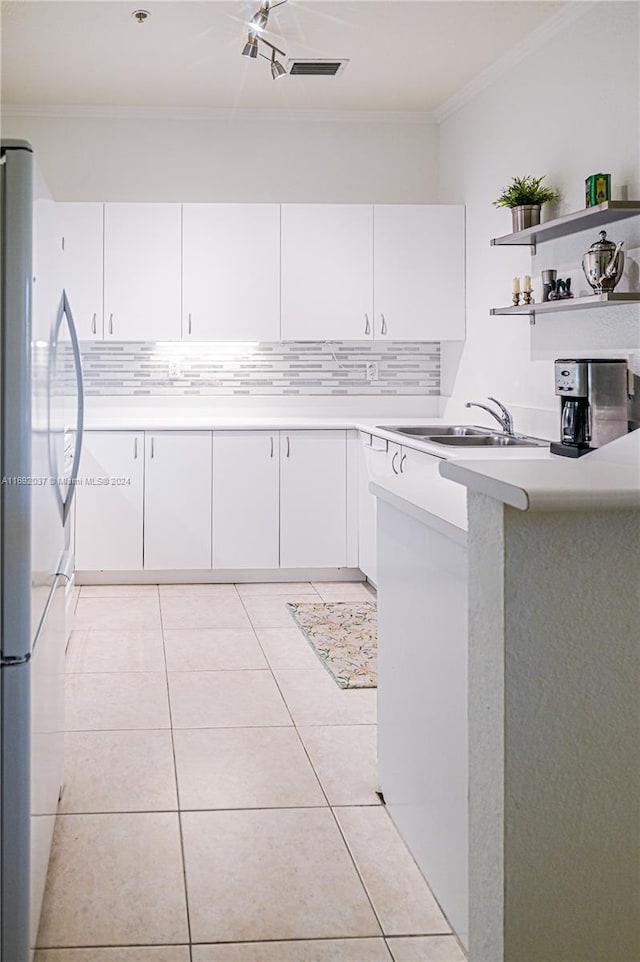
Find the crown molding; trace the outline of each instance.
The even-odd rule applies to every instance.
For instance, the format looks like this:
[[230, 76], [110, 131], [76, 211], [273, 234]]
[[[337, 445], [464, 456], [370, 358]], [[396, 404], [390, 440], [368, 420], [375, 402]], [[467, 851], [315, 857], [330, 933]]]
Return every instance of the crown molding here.
[[234, 122], [287, 122], [401, 124], [427, 125], [437, 123], [433, 112], [407, 111], [326, 110], [296, 109], [289, 110], [250, 108], [168, 107], [100, 105], [54, 105], [6, 104], [1, 108], [4, 117], [31, 117], [57, 119], [137, 119]]
[[525, 36], [505, 54], [478, 74], [473, 79], [435, 109], [433, 113], [436, 123], [440, 123], [456, 112], [480, 93], [541, 48], [563, 30], [590, 11], [599, 0], [567, 0], [563, 7], [540, 26]]

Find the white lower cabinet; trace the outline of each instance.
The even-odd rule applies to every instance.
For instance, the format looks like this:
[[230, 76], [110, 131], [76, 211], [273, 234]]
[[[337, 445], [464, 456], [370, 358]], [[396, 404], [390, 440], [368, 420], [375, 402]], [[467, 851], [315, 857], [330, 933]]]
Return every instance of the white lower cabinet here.
[[140, 570], [143, 565], [143, 515], [144, 437], [143, 433], [117, 432], [85, 432], [79, 478], [81, 482], [76, 489], [75, 555], [77, 570]]
[[361, 570], [373, 584], [377, 584], [377, 563], [376, 530], [377, 500], [369, 490], [369, 485], [372, 480], [384, 473], [388, 458], [388, 440], [367, 434], [360, 433], [358, 473], [359, 484], [358, 499], [358, 563]]
[[361, 431], [359, 438], [358, 487], [358, 566], [371, 582], [377, 585], [378, 574], [377, 557], [377, 498], [369, 491], [369, 483], [379, 478], [410, 475], [436, 470], [439, 458], [429, 454]]
[[86, 432], [76, 504], [75, 532], [76, 564], [79, 571], [154, 571], [224, 569], [278, 569], [357, 566], [355, 439], [344, 430], [301, 430], [289, 432], [240, 430], [232, 431]]
[[172, 569], [205, 569], [211, 567], [212, 444], [211, 432], [184, 432], [146, 433], [145, 457], [144, 567], [151, 570]]
[[377, 498], [369, 491], [369, 484], [377, 479], [401, 474], [405, 449], [397, 443], [366, 433], [360, 433], [358, 473], [359, 484], [358, 499], [358, 564], [361, 570], [373, 584], [377, 584]]
[[345, 431], [335, 430], [281, 432], [280, 457], [281, 470], [280, 487], [280, 567], [285, 568], [310, 567], [339, 567], [347, 565], [347, 440]]
[[399, 465], [401, 474], [411, 475], [424, 469], [434, 465], [435, 460], [442, 460], [441, 458], [437, 458], [433, 455], [408, 447], [402, 446], [401, 455]]
[[280, 440], [278, 431], [220, 431], [213, 434], [213, 567], [230, 569], [243, 568], [277, 568], [279, 564], [279, 478], [280, 474], [279, 451]]

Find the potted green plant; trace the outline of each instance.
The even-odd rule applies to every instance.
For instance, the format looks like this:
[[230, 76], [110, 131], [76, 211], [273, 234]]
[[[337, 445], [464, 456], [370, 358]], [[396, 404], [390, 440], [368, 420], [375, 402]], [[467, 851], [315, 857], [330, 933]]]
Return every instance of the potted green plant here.
[[541, 185], [545, 175], [541, 177], [526, 176], [522, 177], [514, 177], [511, 183], [505, 188], [494, 202], [494, 206], [511, 208], [512, 213], [513, 229], [514, 233], [540, 223], [541, 204], [558, 200], [560, 195], [557, 190]]

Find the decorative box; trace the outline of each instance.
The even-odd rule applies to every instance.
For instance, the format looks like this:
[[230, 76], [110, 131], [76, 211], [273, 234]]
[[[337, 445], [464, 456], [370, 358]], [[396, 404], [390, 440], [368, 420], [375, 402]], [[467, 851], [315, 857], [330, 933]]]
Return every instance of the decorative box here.
[[611, 174], [597, 173], [586, 178], [585, 185], [586, 208], [602, 203], [611, 199]]

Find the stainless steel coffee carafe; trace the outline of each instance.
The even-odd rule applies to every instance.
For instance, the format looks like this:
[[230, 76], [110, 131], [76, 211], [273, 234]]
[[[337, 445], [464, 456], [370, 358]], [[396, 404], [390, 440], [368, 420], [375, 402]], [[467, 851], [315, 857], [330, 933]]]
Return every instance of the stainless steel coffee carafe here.
[[628, 432], [628, 374], [627, 361], [623, 359], [557, 359], [555, 363], [555, 394], [561, 398], [561, 442], [550, 445], [553, 453], [576, 457], [601, 446]]
[[586, 279], [597, 295], [613, 291], [621, 278], [624, 266], [624, 252], [622, 251], [623, 241], [616, 244], [607, 239], [606, 231], [602, 230], [599, 235], [599, 240], [593, 243], [583, 257], [582, 264]]

